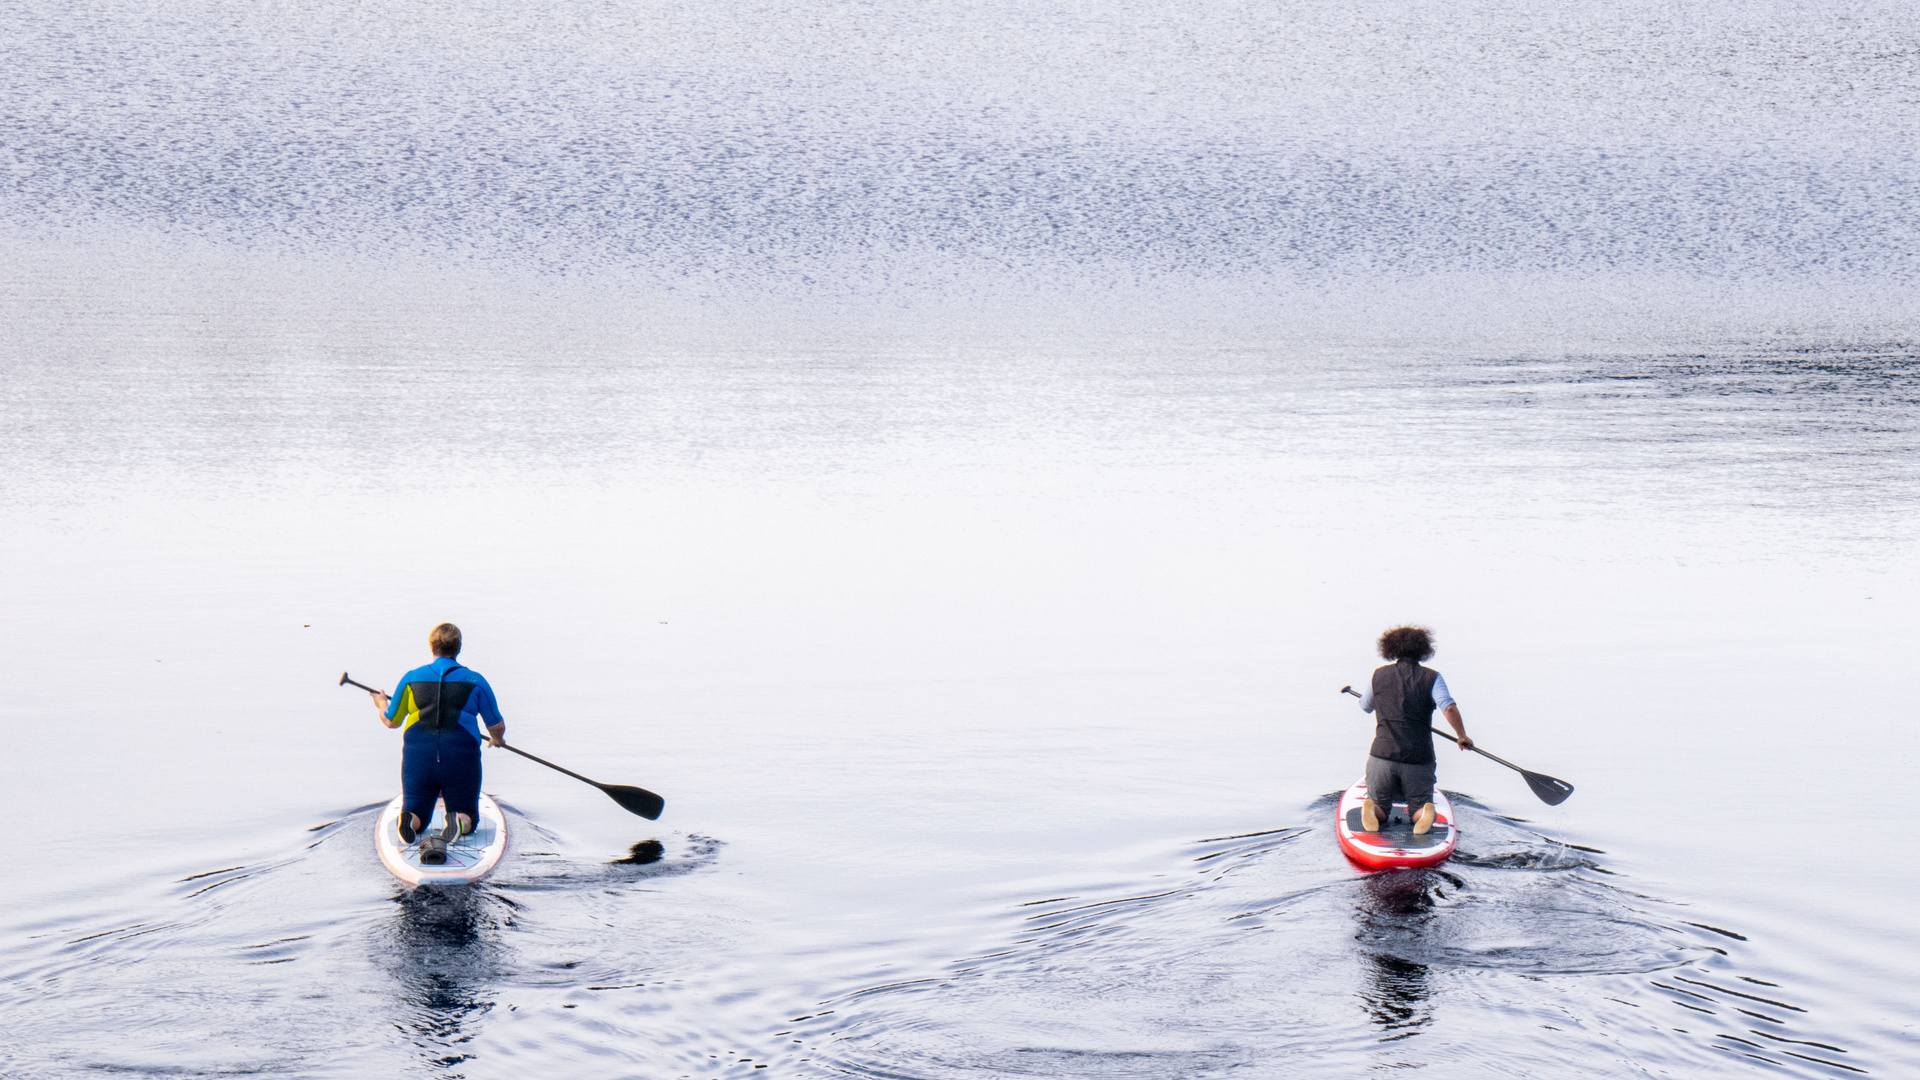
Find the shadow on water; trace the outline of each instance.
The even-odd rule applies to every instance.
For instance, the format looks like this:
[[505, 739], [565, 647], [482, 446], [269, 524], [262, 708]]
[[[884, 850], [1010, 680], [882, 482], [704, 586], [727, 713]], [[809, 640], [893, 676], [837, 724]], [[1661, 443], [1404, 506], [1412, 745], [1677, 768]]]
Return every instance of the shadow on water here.
[[416, 1045], [429, 1065], [445, 1070], [468, 1060], [477, 1022], [494, 1009], [503, 972], [497, 935], [509, 919], [510, 904], [482, 887], [421, 888], [403, 891], [395, 899], [396, 916], [391, 926], [391, 973], [399, 985], [400, 1009], [396, 1026]]
[[528, 846], [516, 850], [514, 861], [488, 881], [495, 893], [516, 895], [525, 892], [604, 888], [630, 886], [643, 889], [654, 880], [699, 872], [715, 864], [726, 841], [693, 832], [671, 841], [649, 838], [632, 843], [624, 855], [602, 861], [584, 861], [556, 850], [559, 842], [537, 827], [523, 827], [521, 841]]
[[1385, 1034], [1384, 1042], [1413, 1036], [1430, 1023], [1428, 967], [1379, 954], [1368, 957], [1371, 967], [1362, 997], [1369, 1015]]
[[[1386, 953], [1365, 953], [1365, 978], [1360, 995], [1366, 1011], [1388, 1041], [1411, 1037], [1431, 1023], [1429, 966]], [[1396, 920], [1412, 924], [1411, 931], [1417, 933], [1419, 921], [1431, 916], [1434, 906], [1433, 890], [1441, 876], [1425, 869], [1374, 873], [1362, 879], [1363, 901], [1358, 910], [1362, 921]]]
[[664, 845], [653, 839], [647, 839], [631, 845], [628, 856], [610, 861], [615, 865], [635, 865], [642, 866], [655, 864], [661, 861], [665, 853]]

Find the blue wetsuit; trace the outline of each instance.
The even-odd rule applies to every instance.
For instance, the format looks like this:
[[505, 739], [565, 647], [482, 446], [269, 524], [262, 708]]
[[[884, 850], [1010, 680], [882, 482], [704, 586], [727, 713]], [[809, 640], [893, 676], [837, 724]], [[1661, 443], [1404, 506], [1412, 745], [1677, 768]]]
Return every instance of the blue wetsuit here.
[[449, 815], [464, 813], [476, 822], [482, 777], [481, 748], [485, 738], [482, 721], [489, 727], [503, 723], [492, 689], [484, 678], [450, 658], [441, 657], [404, 675], [385, 713], [390, 721], [404, 717], [402, 778], [404, 799], [403, 812], [417, 815], [423, 825], [431, 820], [436, 799], [444, 799]]

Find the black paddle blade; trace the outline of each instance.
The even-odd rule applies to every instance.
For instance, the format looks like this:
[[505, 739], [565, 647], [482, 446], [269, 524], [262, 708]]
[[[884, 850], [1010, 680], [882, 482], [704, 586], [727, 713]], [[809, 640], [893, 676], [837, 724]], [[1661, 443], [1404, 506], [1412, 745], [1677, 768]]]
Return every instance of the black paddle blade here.
[[1551, 806], [1563, 803], [1575, 790], [1572, 785], [1560, 779], [1528, 771], [1523, 771], [1523, 777], [1532, 791], [1546, 804]]
[[657, 820], [664, 809], [664, 799], [657, 794], [638, 787], [620, 785], [600, 784], [600, 788], [626, 810], [649, 820]]

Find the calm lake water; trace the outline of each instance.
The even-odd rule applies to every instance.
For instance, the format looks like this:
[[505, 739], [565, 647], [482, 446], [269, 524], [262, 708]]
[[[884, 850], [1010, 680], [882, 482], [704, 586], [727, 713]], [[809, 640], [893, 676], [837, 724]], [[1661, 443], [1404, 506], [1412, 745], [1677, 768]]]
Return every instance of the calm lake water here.
[[[0, 136], [0, 589], [0, 812], [16, 824], [0, 908], [0, 1072], [9, 1077], [218, 1076], [1113, 1078], [1432, 1076], [1920, 1076], [1908, 900], [1920, 883], [1900, 825], [1915, 769], [1911, 613], [1920, 597], [1920, 346], [1915, 344], [1913, 14], [1895, 5], [1200, 5], [542, 5], [496, 13], [439, 5], [8, 4]], [[370, 829], [397, 786], [399, 743], [338, 675], [391, 685], [441, 620], [459, 622], [522, 747], [591, 776], [665, 794], [657, 824], [518, 757], [485, 758], [516, 839], [499, 874], [473, 890], [407, 893], [379, 865]], [[1403, 620], [1434, 627], [1443, 671], [1484, 748], [1577, 785], [1555, 809], [1491, 761], [1443, 752], [1440, 777], [1462, 811], [1462, 854], [1440, 871], [1364, 876], [1336, 850], [1331, 803], [1360, 773], [1371, 725], [1338, 690], [1369, 675], [1377, 633]]]

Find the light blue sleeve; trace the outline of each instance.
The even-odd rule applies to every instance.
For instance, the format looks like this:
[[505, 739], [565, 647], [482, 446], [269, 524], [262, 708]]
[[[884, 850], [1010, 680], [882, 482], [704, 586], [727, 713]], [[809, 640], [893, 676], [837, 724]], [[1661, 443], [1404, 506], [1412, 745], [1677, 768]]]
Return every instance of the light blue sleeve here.
[[1374, 694], [1370, 683], [1368, 688], [1359, 700], [1359, 706], [1363, 713], [1372, 713], [1374, 710]]

